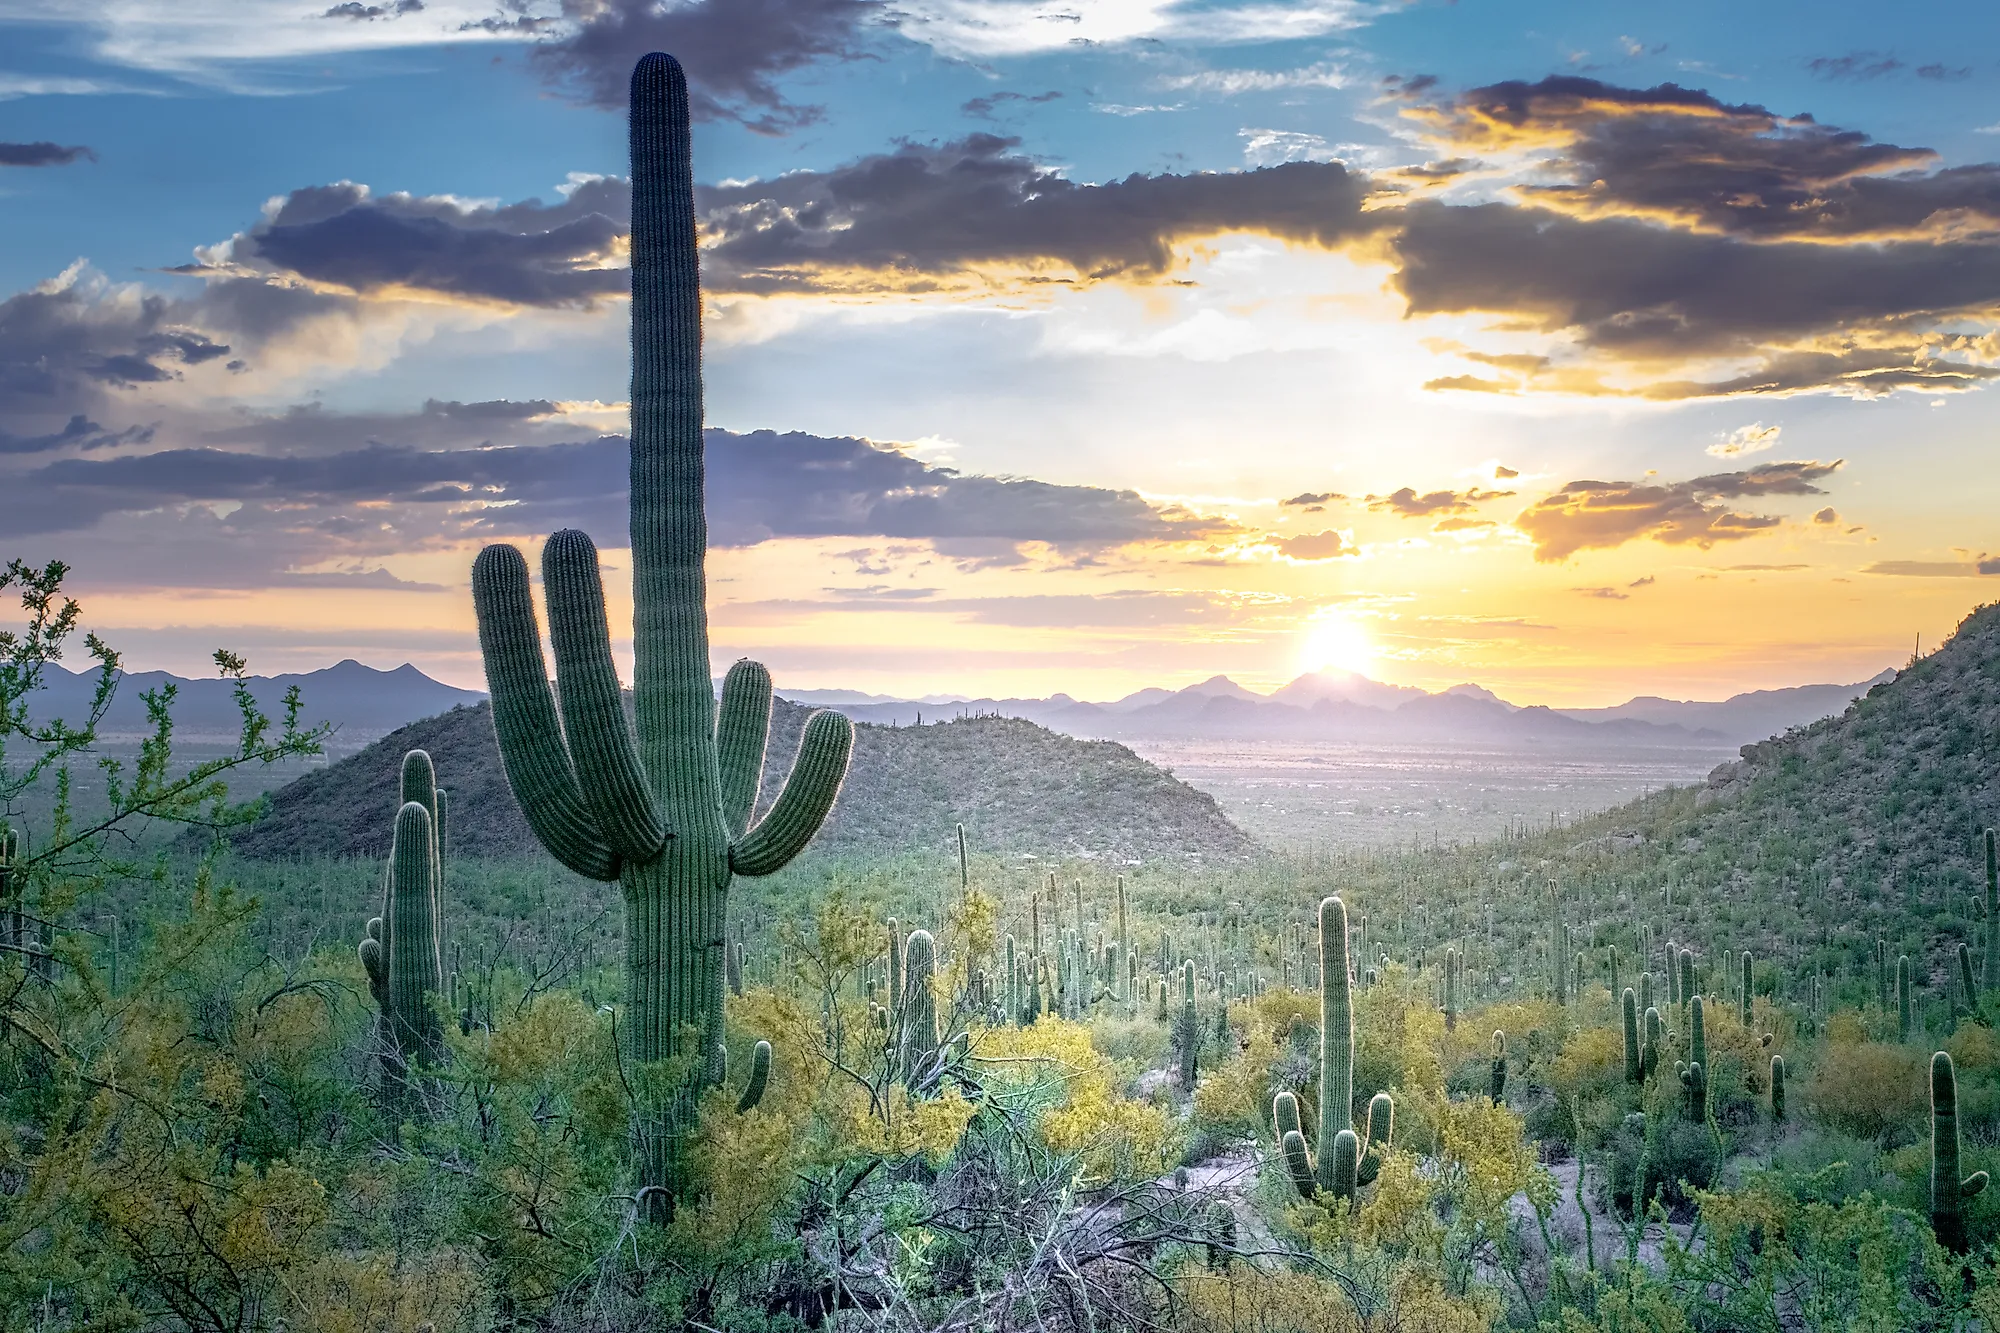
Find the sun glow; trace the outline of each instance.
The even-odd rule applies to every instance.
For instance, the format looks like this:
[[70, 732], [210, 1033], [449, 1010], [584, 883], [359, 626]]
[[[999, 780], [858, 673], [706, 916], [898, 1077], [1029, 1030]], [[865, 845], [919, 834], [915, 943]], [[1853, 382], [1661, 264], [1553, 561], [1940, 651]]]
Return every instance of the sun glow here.
[[1378, 657], [1377, 648], [1368, 633], [1352, 620], [1342, 615], [1331, 615], [1310, 621], [1300, 652], [1299, 663], [1302, 673], [1312, 673], [1333, 670], [1369, 675]]

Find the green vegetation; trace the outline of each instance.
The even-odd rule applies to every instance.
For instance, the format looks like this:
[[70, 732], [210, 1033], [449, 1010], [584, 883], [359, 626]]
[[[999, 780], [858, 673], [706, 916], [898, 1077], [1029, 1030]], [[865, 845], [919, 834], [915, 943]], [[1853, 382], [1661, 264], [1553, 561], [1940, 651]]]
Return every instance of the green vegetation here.
[[[926, 823], [807, 851], [845, 762], [839, 723], [801, 724], [797, 778], [765, 809], [769, 679], [739, 663], [716, 706], [706, 677], [688, 365], [664, 360], [636, 376], [641, 648], [633, 738], [612, 670], [593, 549], [576, 533], [551, 542], [546, 569], [557, 680], [551, 695], [519, 554], [482, 555], [481, 632], [496, 677], [498, 751], [546, 854], [486, 839], [447, 750], [413, 748], [370, 770], [370, 856], [246, 856], [225, 844], [261, 813], [227, 799], [226, 778], [315, 755], [321, 737], [241, 696], [241, 746], [191, 765], [174, 759], [171, 695], [147, 700], [156, 729], [135, 761], [107, 764], [94, 729], [117, 679], [116, 652], [86, 638], [103, 683], [93, 717], [33, 724], [24, 702], [80, 627], [59, 566], [7, 568], [28, 623], [0, 646], [0, 1305], [9, 1325], [44, 1330], [493, 1331], [1097, 1328], [1189, 1333], [1992, 1328], [2000, 1312], [2000, 1203], [1984, 1187], [2000, 1138], [1991, 792], [2000, 643], [1993, 612], [1839, 720], [1760, 747], [1708, 786], [1489, 843], [1330, 854], [1052, 856]], [[694, 331], [691, 230], [637, 317]], [[1009, 752], [968, 761], [997, 794], [1027, 785]], [[648, 266], [658, 182], [641, 162], [636, 246]], [[684, 122], [655, 122], [642, 86], [637, 136], [684, 153]], [[1004, 733], [951, 723], [953, 747]], [[97, 770], [88, 816], [73, 785]]]

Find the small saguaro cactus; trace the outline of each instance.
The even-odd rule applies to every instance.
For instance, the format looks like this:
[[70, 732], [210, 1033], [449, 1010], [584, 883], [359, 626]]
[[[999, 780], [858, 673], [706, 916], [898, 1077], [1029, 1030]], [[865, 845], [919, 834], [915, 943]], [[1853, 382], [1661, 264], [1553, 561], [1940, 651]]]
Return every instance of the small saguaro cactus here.
[[1649, 971], [1641, 971], [1639, 979], [1638, 1005], [1642, 1011], [1655, 1007], [1654, 986], [1653, 974]]
[[1690, 1060], [1681, 1073], [1681, 1082], [1686, 1092], [1690, 1118], [1705, 1121], [1708, 1111], [1708, 1063], [1703, 1018], [1703, 1001], [1701, 995], [1694, 995], [1689, 1002], [1691, 1031]]
[[1875, 942], [1875, 952], [1878, 1008], [1886, 1012], [1890, 1004], [1890, 976], [1887, 955], [1886, 941], [1878, 936]]
[[1773, 1054], [1770, 1058], [1770, 1075], [1769, 1080], [1771, 1113], [1775, 1123], [1782, 1123], [1786, 1118], [1785, 1062], [1781, 1054]]
[[939, 1041], [938, 1019], [934, 986], [937, 968], [937, 951], [934, 937], [927, 931], [919, 929], [911, 933], [904, 948], [902, 971], [904, 991], [896, 1010], [902, 1029], [904, 1071], [912, 1075], [921, 1073], [925, 1064], [936, 1054]]
[[892, 1023], [901, 1009], [904, 986], [903, 968], [904, 964], [903, 951], [904, 940], [898, 919], [892, 917], [887, 920], [886, 935], [888, 982], [887, 1006], [890, 1010]]
[[1318, 905], [1321, 984], [1321, 1057], [1317, 1170], [1322, 1188], [1334, 1190], [1335, 1137], [1341, 1132], [1351, 1132], [1353, 1097], [1353, 1069], [1354, 1047], [1346, 909], [1339, 896], [1328, 896]]
[[1679, 975], [1679, 1001], [1684, 1006], [1688, 1005], [1695, 994], [1694, 957], [1691, 949], [1683, 948], [1680, 952], [1678, 961]]
[[1996, 859], [1996, 831], [1988, 827], [1983, 834], [1985, 876], [1984, 921], [1985, 930], [1984, 965], [1984, 986], [1987, 991], [2000, 991], [2000, 859]]
[[437, 925], [435, 884], [437, 867], [430, 811], [425, 804], [412, 800], [398, 811], [389, 863], [384, 915], [372, 921], [358, 951], [373, 993], [382, 1007], [383, 1070], [391, 1086], [401, 1083], [410, 1065], [429, 1066], [442, 1057], [442, 1032], [430, 998], [444, 987]]
[[1181, 976], [1181, 1008], [1174, 1034], [1179, 1056], [1182, 1087], [1191, 1092], [1194, 1087], [1198, 1071], [1199, 1028], [1195, 1005], [1195, 970], [1193, 959], [1183, 961]]
[[770, 1041], [760, 1039], [753, 1047], [751, 1069], [746, 1081], [745, 1088], [736, 1108], [739, 1115], [745, 1113], [759, 1106], [767, 1088], [771, 1066], [772, 1048]]
[[1555, 883], [1552, 879], [1549, 883], [1549, 894], [1551, 917], [1550, 957], [1552, 997], [1556, 1004], [1566, 1004], [1568, 999], [1566, 985], [1569, 963], [1568, 932], [1562, 918], [1560, 895]]
[[1620, 978], [1619, 953], [1616, 944], [1608, 945], [1607, 963], [1608, 993], [1613, 996], [1620, 994], [1619, 982]]
[[1443, 1011], [1446, 1031], [1455, 1031], [1459, 1001], [1459, 956], [1456, 949], [1447, 947], [1445, 959], [1444, 1001]]
[[1370, 1100], [1367, 1117], [1367, 1137], [1357, 1170], [1357, 1183], [1362, 1186], [1371, 1185], [1379, 1173], [1382, 1152], [1392, 1145], [1394, 1125], [1394, 1104], [1389, 1092], [1378, 1092]]
[[1951, 1055], [1941, 1051], [1934, 1053], [1931, 1063], [1932, 1142], [1931, 1213], [1933, 1228], [1939, 1242], [1954, 1253], [1964, 1253], [1968, 1247], [1964, 1215], [1965, 1201], [1978, 1195], [1988, 1183], [1987, 1173], [1982, 1171], [1965, 1178], [1960, 1177], [1960, 1141], [1957, 1117], [1955, 1071]]
[[1503, 1030], [1495, 1030], [1492, 1038], [1489, 1089], [1491, 1103], [1496, 1106], [1503, 1105], [1507, 1074], [1507, 1047], [1506, 1036]]
[[1741, 972], [1740, 1017], [1742, 1025], [1747, 1029], [1754, 1025], [1753, 1008], [1754, 987], [1753, 982], [1753, 958], [1750, 950], [1745, 950], [1741, 952], [1740, 967]]
[[1663, 1053], [1665, 1034], [1665, 1021], [1657, 1007], [1647, 1007], [1644, 1017], [1645, 1038], [1642, 1050], [1641, 1080], [1650, 1082], [1656, 1075]]
[[1968, 1013], [1977, 1014], [1979, 1007], [1979, 994], [1968, 946], [1962, 941], [1957, 944], [1956, 952], [1957, 968], [1962, 994], [1961, 999]]
[[1898, 1042], [1907, 1043], [1910, 1039], [1914, 1023], [1914, 1008], [1913, 983], [1910, 960], [1907, 955], [1899, 955], [1897, 965]]
[[[510, 786], [536, 835], [559, 861], [588, 878], [619, 882], [626, 907], [626, 1057], [647, 1064], [673, 1058], [690, 1039], [698, 1052], [714, 1046], [722, 1029], [722, 927], [733, 877], [772, 875], [805, 849], [832, 808], [846, 773], [854, 731], [845, 716], [822, 710], [807, 720], [796, 763], [780, 795], [753, 828], [773, 700], [769, 673], [747, 660], [729, 669], [719, 707], [713, 692], [705, 604], [704, 452], [700, 293], [687, 82], [674, 58], [655, 52], [637, 61], [630, 87], [632, 340], [630, 488], [636, 741], [624, 718], [595, 546], [581, 531], [558, 531], [544, 546], [543, 574], [556, 670], [552, 696], [526, 561], [512, 545], [489, 546], [474, 563], [473, 592], [499, 747]], [[706, 1069], [666, 1102], [640, 1107], [641, 1176], [663, 1221], [683, 1183], [676, 1148]]]
[[1628, 987], [1623, 993], [1621, 999], [1623, 1035], [1624, 1074], [1626, 1082], [1636, 1084], [1642, 1079], [1641, 1062], [1642, 1055], [1637, 995]]

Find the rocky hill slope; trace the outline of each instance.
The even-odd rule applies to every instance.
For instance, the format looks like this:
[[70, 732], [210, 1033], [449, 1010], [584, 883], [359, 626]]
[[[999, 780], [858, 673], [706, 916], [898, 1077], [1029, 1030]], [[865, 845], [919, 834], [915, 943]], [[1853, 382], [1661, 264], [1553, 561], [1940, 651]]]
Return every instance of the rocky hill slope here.
[[[840, 800], [816, 847], [836, 853], [885, 854], [951, 848], [960, 821], [978, 849], [1007, 858], [1088, 857], [1110, 861], [1227, 860], [1251, 854], [1252, 841], [1222, 814], [1213, 800], [1116, 743], [1077, 740], [1017, 718], [970, 717], [919, 727], [857, 726], [854, 759]], [[447, 837], [454, 856], [512, 857], [541, 854], [506, 784], [486, 703], [410, 723], [353, 756], [278, 789], [263, 820], [232, 838], [238, 852], [261, 859], [324, 855], [378, 857], [386, 854], [401, 756], [412, 747], [430, 751], [451, 798]], [[779, 699], [775, 705], [762, 799], [772, 800], [791, 764], [808, 709]]]

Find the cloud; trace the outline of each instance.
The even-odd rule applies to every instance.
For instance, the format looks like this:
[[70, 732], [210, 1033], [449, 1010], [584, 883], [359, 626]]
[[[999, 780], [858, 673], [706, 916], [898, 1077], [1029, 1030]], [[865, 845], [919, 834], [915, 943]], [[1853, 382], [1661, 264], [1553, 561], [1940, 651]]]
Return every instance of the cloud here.
[[1515, 527], [1532, 539], [1537, 562], [1558, 562], [1581, 550], [1613, 548], [1640, 539], [1707, 548], [1719, 542], [1739, 540], [1781, 525], [1780, 517], [1739, 512], [1722, 501], [1824, 493], [1814, 483], [1841, 468], [1842, 462], [1776, 462], [1739, 472], [1714, 474], [1678, 483], [1577, 480], [1536, 502], [1515, 519]]
[[1878, 561], [1862, 569], [1862, 574], [1909, 577], [1976, 577], [2000, 573], [2000, 558], [1984, 558], [1977, 560], [1948, 562], [1905, 560]]
[[1293, 599], [1181, 590], [1111, 589], [1093, 593], [944, 598], [935, 596], [937, 589], [870, 587], [826, 590], [836, 596], [828, 601], [791, 599], [736, 603], [718, 611], [718, 619], [725, 624], [744, 615], [770, 611], [801, 613], [905, 612], [954, 616], [971, 623], [1028, 629], [1144, 629], [1238, 624], [1278, 610], [1290, 615]]
[[1880, 52], [1860, 51], [1837, 57], [1817, 57], [1807, 63], [1808, 70], [1816, 77], [1829, 80], [1866, 81], [1880, 78], [1903, 68], [1903, 62]]
[[1293, 496], [1280, 502], [1282, 507], [1319, 507], [1333, 501], [1346, 500], [1346, 496], [1340, 493], [1332, 492], [1312, 493], [1308, 492]]
[[89, 147], [80, 145], [66, 146], [47, 141], [31, 142], [0, 142], [0, 167], [35, 167], [67, 165], [82, 159], [97, 161], [97, 154]]
[[1829, 506], [1817, 510], [1812, 516], [1812, 522], [1817, 525], [1834, 525], [1841, 523], [1841, 518], [1838, 512], [1833, 507]]
[[1581, 587], [1571, 588], [1572, 592], [1595, 599], [1614, 600], [1629, 600], [1629, 593], [1607, 586], [1598, 586], [1596, 587]]
[[1371, 511], [1393, 513], [1404, 518], [1419, 518], [1437, 515], [1459, 515], [1472, 513], [1476, 505], [1490, 500], [1515, 495], [1513, 491], [1482, 491], [1475, 487], [1463, 493], [1446, 490], [1419, 495], [1411, 487], [1404, 487], [1387, 496], [1369, 495], [1365, 498]]
[[629, 227], [630, 195], [626, 181], [592, 177], [574, 181], [558, 204], [544, 205], [538, 198], [504, 206], [464, 201], [451, 196], [375, 195], [366, 186], [348, 182], [297, 189], [268, 208], [261, 222], [218, 246], [199, 251], [199, 262], [177, 271], [209, 276], [291, 277], [361, 295], [426, 294], [519, 306], [587, 307], [607, 297], [629, 293], [630, 277], [623, 255]]
[[704, 281], [713, 290], [727, 292], [934, 292], [1159, 277], [1174, 267], [1176, 243], [1222, 233], [1251, 232], [1330, 248], [1375, 231], [1381, 222], [1361, 209], [1373, 186], [1340, 164], [1296, 162], [1244, 172], [1133, 176], [1102, 184], [1079, 184], [1021, 152], [1019, 140], [981, 133], [939, 145], [910, 144], [827, 170], [793, 172], [769, 181], [712, 187], [698, 193], [705, 237]]
[[689, 74], [692, 110], [698, 118], [735, 121], [762, 134], [784, 134], [820, 119], [822, 108], [791, 101], [779, 87], [779, 78], [821, 61], [862, 58], [866, 28], [885, 21], [887, 11], [878, 0], [690, 0], [669, 6], [654, 0], [564, 0], [565, 23], [533, 55], [553, 79], [592, 105], [617, 109], [625, 107], [632, 68], [639, 57], [654, 50], [674, 52]]
[[1052, 90], [1033, 96], [1006, 90], [970, 99], [962, 104], [960, 110], [965, 115], [984, 120], [993, 120], [1000, 107], [1011, 104], [1023, 106], [1043, 104], [1062, 98], [1063, 92]]
[[[239, 440], [309, 446], [282, 453], [211, 447], [172, 448], [111, 458], [60, 458], [12, 478], [37, 504], [0, 508], [0, 538], [90, 533], [88, 544], [144, 527], [150, 547], [264, 550], [250, 569], [309, 571], [460, 544], [581, 527], [616, 545], [628, 519], [628, 450], [617, 435], [559, 444], [424, 448], [379, 438], [460, 438], [474, 432], [507, 436], [507, 422], [542, 423], [549, 404], [429, 404], [405, 423], [302, 410], [235, 427]], [[714, 547], [749, 547], [772, 539], [862, 536], [928, 541], [943, 554], [976, 564], [1018, 561], [1021, 546], [1038, 543], [1074, 556], [1139, 542], [1203, 539], [1232, 532], [1230, 524], [1148, 501], [1131, 491], [962, 474], [863, 439], [712, 429], [707, 432], [707, 526]], [[156, 553], [160, 577], [171, 578], [175, 560]], [[348, 448], [324, 447], [345, 428]]]
[[395, 0], [390, 4], [368, 4], [358, 0], [344, 0], [321, 13], [321, 18], [345, 20], [357, 22], [399, 18], [412, 13], [422, 12], [425, 8], [424, 0]]
[[1318, 533], [1269, 538], [1269, 544], [1275, 548], [1281, 556], [1298, 561], [1319, 561], [1360, 554], [1350, 535], [1336, 530], [1326, 530]]
[[1770, 449], [1776, 445], [1782, 433], [1782, 426], [1765, 426], [1760, 422], [1737, 428], [1706, 448], [1705, 452], [1718, 458], [1733, 458]]
[[1285, 70], [1215, 69], [1167, 77], [1161, 80], [1162, 86], [1172, 89], [1225, 96], [1282, 91], [1303, 88], [1339, 89], [1347, 86], [1349, 78], [1346, 68], [1335, 61], [1322, 61], [1312, 65]]

